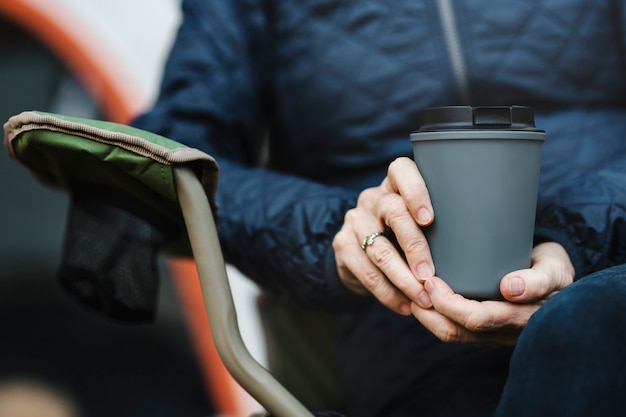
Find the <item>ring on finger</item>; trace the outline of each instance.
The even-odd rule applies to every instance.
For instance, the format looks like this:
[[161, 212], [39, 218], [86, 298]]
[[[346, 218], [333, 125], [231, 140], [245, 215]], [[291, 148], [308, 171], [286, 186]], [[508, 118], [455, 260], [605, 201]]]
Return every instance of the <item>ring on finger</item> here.
[[375, 238], [383, 234], [380, 232], [375, 232], [368, 234], [363, 240], [361, 246], [364, 251], [370, 246], [374, 243]]

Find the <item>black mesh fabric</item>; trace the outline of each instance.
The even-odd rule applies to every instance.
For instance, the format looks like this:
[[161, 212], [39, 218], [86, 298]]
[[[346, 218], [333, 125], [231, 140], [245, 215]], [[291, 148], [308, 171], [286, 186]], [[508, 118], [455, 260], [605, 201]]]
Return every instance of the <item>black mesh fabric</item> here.
[[124, 321], [152, 321], [155, 314], [159, 287], [157, 261], [159, 249], [179, 235], [179, 228], [171, 221], [161, 216], [134, 197], [125, 193], [98, 186], [89, 185], [74, 188], [68, 215], [62, 262], [58, 272], [58, 278], [63, 288], [87, 307], [109, 318]]

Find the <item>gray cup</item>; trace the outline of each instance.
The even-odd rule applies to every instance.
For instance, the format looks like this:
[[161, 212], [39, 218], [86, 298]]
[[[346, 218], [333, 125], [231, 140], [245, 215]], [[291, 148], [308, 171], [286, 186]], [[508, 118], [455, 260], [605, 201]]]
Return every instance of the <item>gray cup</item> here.
[[483, 107], [453, 106], [427, 109], [423, 112], [420, 129], [411, 134], [415, 161], [428, 189], [435, 214], [435, 221], [425, 231], [432, 255], [437, 275], [446, 281], [454, 291], [470, 298], [483, 299], [500, 299], [499, 283], [502, 277], [511, 271], [530, 267], [536, 208], [542, 144], [546, 133], [535, 128], [533, 110], [527, 107]]

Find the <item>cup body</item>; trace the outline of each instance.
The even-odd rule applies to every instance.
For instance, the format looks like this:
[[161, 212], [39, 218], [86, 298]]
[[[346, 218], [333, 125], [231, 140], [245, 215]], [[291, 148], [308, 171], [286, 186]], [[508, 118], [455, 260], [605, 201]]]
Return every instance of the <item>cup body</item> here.
[[447, 282], [454, 291], [470, 298], [485, 299], [500, 299], [499, 283], [502, 277], [511, 271], [530, 267], [542, 146], [546, 133], [534, 128], [534, 121], [533, 126], [516, 130], [493, 124], [486, 126], [473, 124], [468, 128], [422, 130], [411, 134], [415, 161], [428, 189], [435, 214], [435, 220], [425, 231], [435, 266], [436, 274]]

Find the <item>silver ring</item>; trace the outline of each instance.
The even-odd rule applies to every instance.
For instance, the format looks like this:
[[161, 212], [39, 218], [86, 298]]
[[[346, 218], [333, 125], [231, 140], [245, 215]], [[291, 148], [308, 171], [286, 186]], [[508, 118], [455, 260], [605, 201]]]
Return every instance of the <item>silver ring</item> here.
[[371, 246], [374, 242], [375, 238], [383, 234], [380, 232], [375, 232], [368, 235], [363, 239], [361, 247], [365, 251], [368, 246]]

